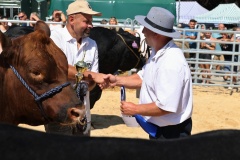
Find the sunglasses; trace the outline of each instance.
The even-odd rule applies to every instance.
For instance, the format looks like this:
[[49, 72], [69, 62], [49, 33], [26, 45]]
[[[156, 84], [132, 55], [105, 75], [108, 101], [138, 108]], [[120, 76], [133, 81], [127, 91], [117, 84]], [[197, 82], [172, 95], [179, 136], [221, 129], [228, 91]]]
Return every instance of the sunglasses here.
[[18, 18], [20, 19], [24, 17], [24, 14], [23, 16], [19, 16]]

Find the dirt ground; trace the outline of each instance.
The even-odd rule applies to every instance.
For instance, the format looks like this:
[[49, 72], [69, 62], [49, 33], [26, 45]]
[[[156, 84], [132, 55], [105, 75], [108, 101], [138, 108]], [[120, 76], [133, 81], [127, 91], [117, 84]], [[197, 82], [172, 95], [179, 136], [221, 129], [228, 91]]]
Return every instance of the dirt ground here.
[[[222, 87], [207, 87], [193, 86], [193, 99], [194, 107], [192, 119], [193, 119], [193, 125], [192, 134], [195, 134], [208, 131], [222, 129], [240, 129], [240, 106], [240, 93], [235, 90], [231, 96], [229, 93], [231, 91]], [[92, 121], [94, 128], [91, 132], [91, 136], [96, 137], [120, 137], [137, 138], [148, 139], [148, 135], [139, 127], [127, 127], [123, 121], [120, 115], [119, 104], [120, 106], [120, 88], [116, 87], [115, 89], [109, 89], [103, 91], [101, 99], [97, 101], [94, 107], [91, 111], [92, 115]], [[138, 98], [136, 98], [136, 91], [127, 89], [126, 92], [127, 101], [138, 103]], [[21, 127], [32, 129], [44, 132], [44, 127], [40, 126], [34, 127], [22, 124]]]

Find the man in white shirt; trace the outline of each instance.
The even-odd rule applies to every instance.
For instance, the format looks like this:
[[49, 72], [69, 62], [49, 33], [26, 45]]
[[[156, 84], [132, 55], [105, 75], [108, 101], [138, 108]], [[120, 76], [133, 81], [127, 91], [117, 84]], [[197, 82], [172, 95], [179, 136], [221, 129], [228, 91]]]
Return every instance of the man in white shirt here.
[[[192, 123], [191, 119], [193, 106], [192, 101], [192, 84], [191, 73], [188, 64], [185, 59], [182, 50], [175, 45], [173, 38], [179, 38], [181, 34], [173, 29], [174, 22], [174, 18], [173, 14], [164, 8], [156, 7], [152, 7], [147, 15], [148, 16], [135, 16], [135, 18], [140, 24], [144, 26], [143, 33], [146, 38], [146, 42], [152, 49], [151, 55], [146, 64], [138, 73], [128, 76], [114, 76], [110, 74], [106, 75], [105, 79], [110, 82], [109, 86], [124, 86], [127, 88], [141, 88], [139, 105], [130, 102], [122, 101], [120, 108], [122, 114], [131, 116], [134, 115], [141, 115], [144, 123], [139, 123], [142, 128], [148, 133], [150, 139], [165, 139], [185, 137], [191, 135]], [[154, 126], [154, 133], [149, 130], [149, 126]], [[101, 85], [101, 88], [105, 88], [109, 85]], [[142, 124], [147, 124], [145, 129]]]
[[[98, 72], [98, 50], [96, 42], [88, 37], [91, 29], [93, 27], [92, 22], [92, 16], [99, 16], [102, 14], [99, 12], [93, 11], [88, 2], [84, 0], [78, 0], [68, 5], [67, 12], [67, 23], [65, 27], [56, 29], [51, 32], [51, 38], [55, 43], [66, 55], [69, 66], [68, 72], [70, 81], [75, 82], [75, 75], [77, 72], [74, 66], [78, 61], [85, 61], [88, 67], [88, 71], [94, 72]], [[55, 132], [70, 135], [74, 134], [71, 126], [63, 126], [57, 123], [51, 123], [45, 126], [46, 132]], [[84, 98], [84, 102], [86, 109], [87, 127], [83, 134], [90, 136], [91, 123], [91, 119], [89, 99], [89, 91], [87, 94]], [[94, 83], [88, 85], [90, 90], [94, 87]]]

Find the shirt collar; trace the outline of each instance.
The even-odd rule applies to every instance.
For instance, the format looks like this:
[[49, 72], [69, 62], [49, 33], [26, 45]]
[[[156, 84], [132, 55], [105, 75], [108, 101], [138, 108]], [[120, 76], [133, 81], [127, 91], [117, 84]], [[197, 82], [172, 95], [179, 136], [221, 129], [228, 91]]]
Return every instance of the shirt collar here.
[[67, 42], [73, 40], [71, 39], [76, 39], [74, 38], [73, 38], [69, 32], [68, 31], [66, 25], [63, 29], [64, 35], [63, 33], [64, 37], [64, 38]]
[[154, 55], [153, 58], [157, 58], [163, 56], [161, 55], [165, 55], [164, 54], [168, 49], [172, 47], [174, 43], [173, 40], [170, 40], [167, 44], [156, 53], [156, 52], [153, 48], [153, 51], [152, 51]]

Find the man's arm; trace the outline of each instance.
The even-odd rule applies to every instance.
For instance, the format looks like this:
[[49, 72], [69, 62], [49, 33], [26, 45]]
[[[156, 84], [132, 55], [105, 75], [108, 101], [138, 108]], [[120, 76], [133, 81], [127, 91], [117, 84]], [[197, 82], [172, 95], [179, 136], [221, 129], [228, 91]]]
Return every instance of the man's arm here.
[[111, 74], [107, 74], [109, 75], [104, 76], [105, 82], [108, 82], [104, 84], [100, 84], [100, 86], [103, 90], [103, 88], [107, 88], [108, 86], [108, 85], [112, 87], [117, 86], [125, 86], [126, 88], [133, 89], [141, 88], [142, 80], [138, 74], [134, 74], [129, 76], [115, 76]]
[[167, 111], [160, 108], [155, 104], [155, 102], [150, 103], [146, 104], [135, 104], [131, 102], [129, 102], [121, 101], [121, 104], [120, 109], [123, 114], [133, 116], [131, 115], [139, 114], [145, 116], [162, 116], [168, 114], [173, 112], [171, 112]]

